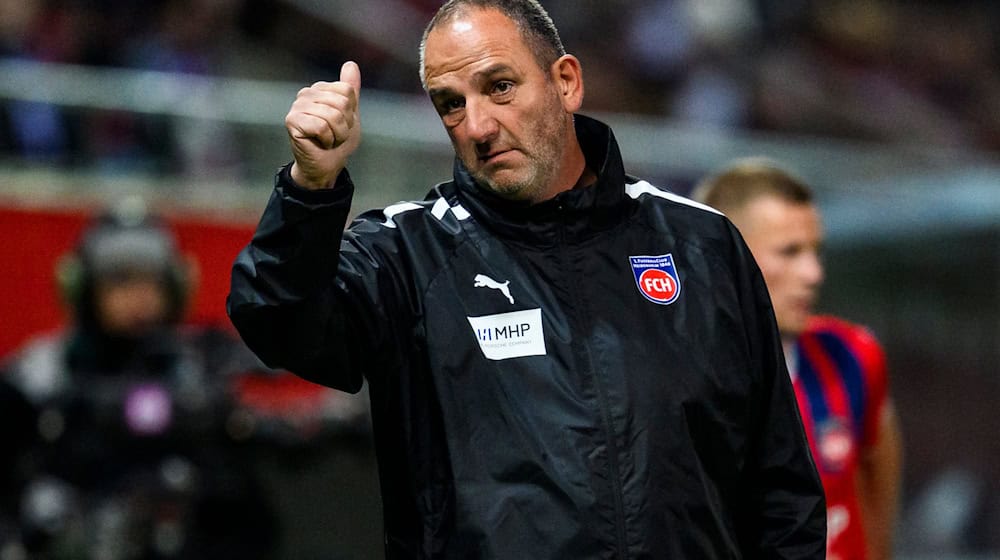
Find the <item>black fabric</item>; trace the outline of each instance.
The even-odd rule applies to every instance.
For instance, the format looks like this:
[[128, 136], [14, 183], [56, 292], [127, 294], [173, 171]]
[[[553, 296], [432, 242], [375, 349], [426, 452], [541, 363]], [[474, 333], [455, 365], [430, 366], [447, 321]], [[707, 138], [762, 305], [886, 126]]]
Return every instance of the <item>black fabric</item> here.
[[[242, 336], [264, 361], [340, 390], [355, 391], [369, 381], [383, 500], [387, 558], [824, 558], [825, 500], [802, 430], [767, 292], [759, 272], [736, 229], [722, 216], [626, 176], [613, 134], [602, 123], [577, 115], [577, 133], [597, 182], [534, 206], [508, 202], [477, 186], [457, 161], [453, 181], [438, 185], [424, 201], [363, 214], [344, 232], [351, 197], [347, 184], [304, 198], [282, 173], [254, 239], [235, 261], [227, 310]], [[671, 304], [657, 304], [642, 294], [629, 258], [670, 254], [681, 290]], [[496, 334], [512, 357], [489, 359], [479, 337]], [[526, 353], [524, 343], [542, 340], [544, 352]], [[477, 332], [472, 323], [486, 320], [496, 328]]]

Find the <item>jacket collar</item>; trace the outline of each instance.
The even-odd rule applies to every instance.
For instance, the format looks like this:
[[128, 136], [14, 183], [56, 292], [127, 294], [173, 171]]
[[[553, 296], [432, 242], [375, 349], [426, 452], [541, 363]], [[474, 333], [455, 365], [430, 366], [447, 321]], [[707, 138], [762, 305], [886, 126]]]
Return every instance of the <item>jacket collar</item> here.
[[500, 235], [533, 244], [549, 245], [564, 240], [578, 240], [612, 227], [627, 217], [630, 200], [625, 194], [624, 185], [626, 178], [620, 151], [611, 129], [600, 121], [577, 114], [574, 118], [576, 132], [588, 167], [597, 173], [597, 181], [589, 187], [580, 187], [561, 193], [549, 200], [533, 205], [524, 202], [507, 200], [475, 182], [459, 159], [455, 158], [454, 179], [459, 201], [476, 220]]

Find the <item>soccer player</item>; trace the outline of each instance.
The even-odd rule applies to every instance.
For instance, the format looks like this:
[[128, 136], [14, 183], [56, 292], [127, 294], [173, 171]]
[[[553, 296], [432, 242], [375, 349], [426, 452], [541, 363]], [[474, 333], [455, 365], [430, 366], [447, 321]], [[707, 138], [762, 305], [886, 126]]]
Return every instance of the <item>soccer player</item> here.
[[826, 494], [828, 513], [828, 560], [877, 560], [890, 559], [900, 477], [901, 451], [900, 434], [890, 395], [885, 358], [879, 343], [869, 330], [834, 317], [814, 315], [813, 310], [824, 276], [821, 254], [823, 235], [820, 216], [809, 187], [773, 162], [756, 157], [736, 161], [698, 184], [692, 197], [725, 213], [742, 233], [765, 278], [781, 334], [783, 347], [808, 437]]

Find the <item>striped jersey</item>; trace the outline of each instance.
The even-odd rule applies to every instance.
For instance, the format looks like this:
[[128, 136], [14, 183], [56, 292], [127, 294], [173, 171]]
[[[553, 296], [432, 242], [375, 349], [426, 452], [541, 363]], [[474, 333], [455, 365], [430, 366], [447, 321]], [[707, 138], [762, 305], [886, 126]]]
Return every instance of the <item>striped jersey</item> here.
[[862, 560], [866, 557], [864, 528], [860, 521], [859, 498], [857, 494], [856, 477], [863, 451], [876, 443], [881, 412], [887, 398], [887, 374], [884, 353], [879, 343], [867, 329], [833, 317], [818, 316], [811, 318], [805, 330], [797, 339], [789, 357], [790, 371], [807, 436], [827, 496], [828, 530], [828, 560]]

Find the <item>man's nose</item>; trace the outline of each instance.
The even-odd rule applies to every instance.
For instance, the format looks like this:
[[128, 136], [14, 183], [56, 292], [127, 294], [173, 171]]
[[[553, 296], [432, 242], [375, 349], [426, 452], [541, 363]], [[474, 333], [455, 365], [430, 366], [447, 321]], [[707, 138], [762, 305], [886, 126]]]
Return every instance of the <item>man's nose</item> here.
[[824, 279], [825, 274], [822, 260], [819, 254], [814, 251], [809, 251], [803, 257], [800, 267], [800, 273], [803, 279], [811, 286], [818, 286], [822, 284]]
[[499, 125], [495, 117], [492, 112], [488, 103], [467, 101], [465, 121], [469, 138], [478, 144], [488, 143], [497, 136], [499, 129]]

